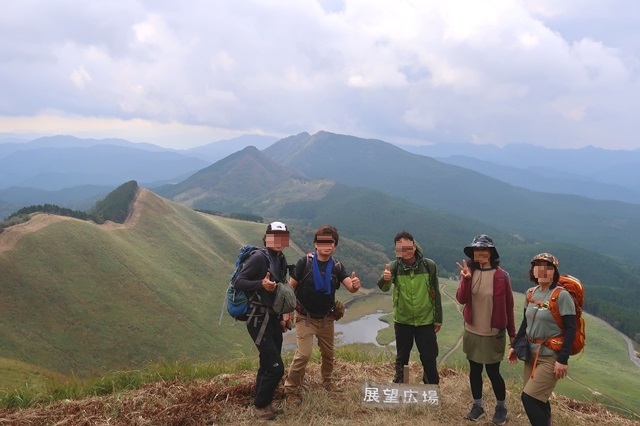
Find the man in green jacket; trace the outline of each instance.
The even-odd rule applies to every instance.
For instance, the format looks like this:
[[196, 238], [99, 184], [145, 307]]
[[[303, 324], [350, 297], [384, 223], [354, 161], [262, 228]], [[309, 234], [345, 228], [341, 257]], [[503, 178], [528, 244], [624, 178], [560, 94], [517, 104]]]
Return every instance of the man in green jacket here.
[[439, 376], [436, 364], [438, 349], [436, 333], [440, 331], [443, 316], [436, 264], [430, 259], [426, 258], [410, 233], [403, 231], [394, 236], [396, 259], [386, 266], [377, 284], [382, 291], [389, 291], [393, 282], [393, 309], [397, 354], [395, 364], [396, 371], [393, 383], [400, 383], [404, 381], [404, 366], [408, 364], [414, 340], [418, 349], [423, 367], [423, 383], [439, 385]]

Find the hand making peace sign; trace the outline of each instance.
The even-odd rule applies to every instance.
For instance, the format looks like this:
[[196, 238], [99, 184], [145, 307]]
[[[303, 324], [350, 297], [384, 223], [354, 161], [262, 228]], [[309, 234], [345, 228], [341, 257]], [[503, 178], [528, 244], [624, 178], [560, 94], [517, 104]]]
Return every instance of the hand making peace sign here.
[[457, 265], [460, 269], [460, 274], [461, 278], [466, 279], [470, 279], [472, 276], [471, 271], [467, 264], [466, 260], [463, 260], [463, 264], [462, 265], [458, 262], [456, 262]]

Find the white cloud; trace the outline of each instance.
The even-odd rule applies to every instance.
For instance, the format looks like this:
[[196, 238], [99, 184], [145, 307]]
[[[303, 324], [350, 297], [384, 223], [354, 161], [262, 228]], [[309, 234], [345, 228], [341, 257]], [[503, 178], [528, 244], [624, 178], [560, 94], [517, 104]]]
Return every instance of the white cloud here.
[[71, 74], [70, 78], [76, 87], [80, 89], [84, 89], [85, 85], [92, 80], [90, 75], [82, 65], [80, 68], [74, 69]]
[[[569, 1], [398, 0], [392, 3], [380, 0], [243, 0], [213, 3], [203, 0], [186, 3], [114, 0], [105, 2], [11, 0], [0, 18], [0, 75], [4, 88], [0, 95], [0, 116], [32, 120], [32, 130], [48, 128], [41, 118], [44, 111], [55, 111], [65, 124], [72, 120], [86, 133], [93, 122], [97, 136], [106, 130], [94, 118], [118, 124], [119, 137], [128, 138], [127, 124], [133, 133], [141, 134], [136, 122], [144, 122], [146, 141], [167, 140], [166, 123], [175, 123], [175, 128], [213, 129], [235, 135], [250, 129], [281, 136], [307, 131], [327, 130], [389, 140], [520, 142], [635, 147], [638, 130], [633, 111], [638, 111], [640, 38], [637, 34], [640, 6], [621, 7], [625, 0], [612, 0], [613, 7], [604, 7], [602, 1], [586, 0], [593, 10]], [[185, 143], [198, 132], [185, 130], [185, 136], [175, 138], [175, 146]], [[599, 141], [608, 128], [616, 138]], [[3, 125], [11, 132], [10, 119]]]

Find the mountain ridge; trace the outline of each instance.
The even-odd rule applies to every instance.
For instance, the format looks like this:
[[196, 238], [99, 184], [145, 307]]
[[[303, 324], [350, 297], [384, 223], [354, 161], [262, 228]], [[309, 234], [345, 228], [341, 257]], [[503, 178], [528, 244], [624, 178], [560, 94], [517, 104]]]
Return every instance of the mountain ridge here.
[[[394, 258], [390, 243], [398, 230], [409, 230], [416, 237], [429, 257], [435, 260], [442, 274], [456, 275], [455, 261], [460, 261], [463, 248], [475, 234], [488, 233], [494, 238], [510, 268], [515, 268], [511, 283], [517, 291], [525, 291], [530, 285], [527, 272], [532, 255], [544, 251], [552, 251], [561, 258], [563, 271], [580, 277], [589, 286], [590, 296], [587, 300], [587, 309], [613, 323], [633, 338], [640, 332], [640, 327], [635, 325], [640, 318], [635, 307], [626, 302], [640, 296], [640, 279], [635, 271], [640, 271], [640, 266], [627, 265], [616, 259], [604, 256], [597, 251], [581, 248], [577, 245], [548, 241], [525, 234], [506, 231], [498, 225], [482, 222], [482, 217], [466, 217], [418, 204], [414, 197], [404, 197], [371, 189], [371, 184], [357, 188], [325, 178], [331, 173], [319, 174], [314, 179], [303, 181], [289, 179], [278, 185], [263, 186], [271, 174], [277, 173], [277, 166], [272, 165], [265, 171], [261, 166], [256, 173], [243, 171], [244, 187], [263, 188], [264, 193], [245, 193], [242, 187], [237, 186], [237, 177], [224, 171], [237, 168], [244, 153], [239, 152], [209, 167], [217, 173], [209, 180], [226, 191], [223, 195], [203, 191], [187, 181], [175, 186], [179, 190], [173, 193], [157, 192], [178, 202], [184, 202], [184, 196], [197, 200], [190, 206], [200, 209], [238, 211], [285, 220], [293, 226], [301, 225], [313, 228], [329, 222], [337, 226], [340, 232], [366, 244], [373, 243], [382, 248], [389, 258]], [[286, 155], [292, 165], [312, 164], [313, 158], [319, 155], [313, 152], [315, 141], [307, 141], [308, 134], [301, 134], [273, 145], [267, 151], [280, 149], [280, 155]], [[421, 164], [433, 164], [442, 168], [445, 180], [448, 172], [462, 170], [433, 160], [405, 152], [380, 140], [377, 145], [383, 148], [382, 154], [375, 154], [376, 160], [384, 168], [395, 153]], [[360, 167], [363, 174], [375, 174], [378, 167], [369, 161], [366, 152], [354, 167]], [[343, 152], [336, 148], [341, 140], [321, 151], [344, 157]], [[330, 171], [327, 158], [322, 156], [318, 162], [320, 171]], [[320, 133], [317, 138], [332, 139], [332, 134]], [[348, 167], [348, 159], [342, 158], [341, 169]], [[370, 272], [372, 279], [377, 280], [374, 272]], [[257, 151], [251, 150], [252, 155], [258, 156]], [[368, 146], [370, 141], [360, 141]]]
[[511, 233], [534, 236], [551, 242], [559, 237], [580, 246], [619, 258], [636, 259], [632, 254], [640, 251], [640, 205], [617, 202], [601, 202], [577, 196], [540, 193], [520, 188], [470, 170], [440, 162], [432, 158], [410, 153], [384, 141], [362, 139], [351, 136], [321, 132], [306, 139], [299, 137], [293, 153], [291, 145], [287, 146], [286, 160], [278, 141], [263, 152], [284, 165], [297, 168], [310, 178], [328, 178], [349, 185], [371, 188], [399, 197], [413, 200], [417, 204], [465, 217], [481, 217], [483, 222]]
[[[205, 360], [212, 353], [230, 357], [236, 351], [244, 352], [252, 347], [251, 342], [239, 338], [243, 333], [242, 327], [228, 327], [233, 320], [225, 314], [223, 325], [216, 325], [230, 274], [240, 246], [247, 244], [261, 244], [266, 225], [198, 213], [182, 205], [166, 200], [146, 189], [140, 189], [129, 218], [122, 225], [109, 222], [101, 225], [66, 217], [37, 214], [27, 222], [7, 228], [0, 236], [0, 327], [0, 356], [18, 359], [53, 371], [83, 375], [94, 370], [133, 367], [161, 356], [177, 359]], [[356, 270], [365, 270], [348, 252], [366, 253], [369, 262], [384, 263], [385, 255], [345, 238], [341, 239], [341, 260]], [[293, 242], [285, 251], [292, 263], [305, 253], [312, 240], [303, 229], [295, 229]]]

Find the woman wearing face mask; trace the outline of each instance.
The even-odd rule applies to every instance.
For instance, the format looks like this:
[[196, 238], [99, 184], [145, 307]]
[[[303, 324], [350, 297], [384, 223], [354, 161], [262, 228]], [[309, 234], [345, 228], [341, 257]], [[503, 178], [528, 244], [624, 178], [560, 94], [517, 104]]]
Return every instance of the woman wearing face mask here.
[[[524, 387], [521, 398], [526, 413], [532, 426], [546, 426], [550, 424], [551, 412], [549, 398], [558, 380], [568, 376], [568, 359], [576, 334], [575, 302], [569, 292], [562, 288], [558, 294], [557, 305], [564, 327], [559, 327], [549, 307], [549, 300], [559, 281], [558, 259], [550, 253], [540, 253], [531, 260], [530, 278], [537, 286], [529, 290], [532, 304], [526, 302], [525, 313], [516, 340], [526, 335], [531, 355], [524, 365]], [[549, 338], [563, 336], [562, 347], [556, 352], [544, 344]], [[508, 359], [511, 364], [517, 363], [518, 358], [513, 347], [509, 352]]]
[[492, 239], [487, 235], [478, 235], [473, 239], [472, 243], [464, 248], [464, 252], [470, 259], [457, 264], [460, 269], [460, 281], [456, 296], [457, 301], [464, 305], [463, 313], [464, 321], [463, 348], [470, 365], [470, 384], [473, 401], [471, 409], [466, 418], [472, 421], [478, 421], [485, 416], [482, 398], [482, 390], [483, 384], [482, 373], [485, 368], [491, 383], [497, 402], [492, 422], [497, 425], [503, 425], [507, 422], [506, 393], [505, 383], [499, 369], [505, 353], [507, 333], [511, 344], [515, 336], [514, 306], [509, 274], [499, 266], [499, 256]]

